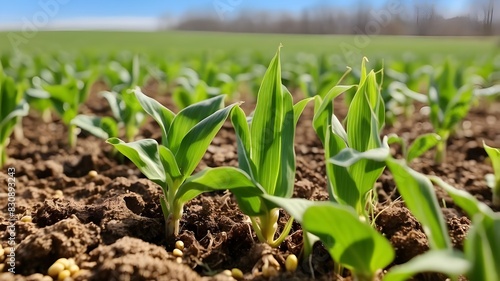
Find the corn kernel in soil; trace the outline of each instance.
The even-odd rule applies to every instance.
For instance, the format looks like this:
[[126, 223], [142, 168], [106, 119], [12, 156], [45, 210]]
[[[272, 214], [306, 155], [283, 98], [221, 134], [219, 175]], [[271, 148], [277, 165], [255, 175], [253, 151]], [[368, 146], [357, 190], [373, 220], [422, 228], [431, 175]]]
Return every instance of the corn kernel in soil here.
[[71, 274], [69, 270], [65, 270], [61, 271], [58, 275], [58, 281], [64, 281], [68, 276], [69, 278]]
[[176, 241], [175, 246], [175, 248], [181, 250], [181, 251], [184, 250], [184, 242], [179, 240], [180, 241]]
[[56, 262], [51, 266], [49, 267], [48, 271], [48, 275], [54, 277], [58, 276], [59, 273], [63, 271], [65, 267], [64, 266], [62, 263]]
[[64, 196], [62, 191], [60, 190], [56, 190], [54, 196], [52, 197], [57, 198], [63, 198]]
[[293, 272], [296, 271], [298, 265], [298, 261], [296, 256], [293, 254], [291, 254], [287, 256], [285, 263], [286, 270], [289, 272]]
[[173, 255], [176, 257], [181, 257], [183, 256], [183, 252], [182, 251], [178, 249], [174, 249], [173, 251]]
[[226, 269], [227, 270], [222, 271], [221, 275], [222, 274], [226, 276], [231, 277], [232, 277], [232, 275], [231, 271]]
[[21, 219], [22, 223], [23, 222], [29, 223], [32, 222], [32, 217], [27, 215], [28, 216], [23, 216]]
[[66, 258], [61, 258], [57, 260], [56, 263], [61, 263], [64, 267], [66, 269], [69, 267], [70, 263], [68, 259]]
[[70, 272], [72, 276], [77, 273], [80, 269], [78, 266], [78, 265], [75, 264], [71, 264], [68, 269]]
[[89, 171], [88, 175], [92, 178], [96, 178], [98, 175], [97, 171], [93, 170]]
[[234, 268], [231, 270], [231, 274], [233, 278], [238, 279], [243, 279], [243, 273], [240, 269], [236, 268]]
[[183, 262], [182, 258], [181, 257], [177, 257], [176, 260], [177, 263], [180, 264]]

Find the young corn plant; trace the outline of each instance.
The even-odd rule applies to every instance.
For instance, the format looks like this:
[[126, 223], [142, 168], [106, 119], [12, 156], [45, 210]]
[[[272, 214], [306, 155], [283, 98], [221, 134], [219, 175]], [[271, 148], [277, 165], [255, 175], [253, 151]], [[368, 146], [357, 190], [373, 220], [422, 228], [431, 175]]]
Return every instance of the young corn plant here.
[[90, 72], [86, 73], [79, 78], [69, 76], [63, 79], [62, 80], [61, 84], [45, 84], [42, 86], [44, 91], [45, 91], [49, 94], [50, 98], [49, 98], [56, 112], [61, 116], [63, 123], [67, 125], [68, 131], [68, 145], [72, 148], [76, 147], [77, 134], [76, 129], [77, 129], [76, 125], [70, 122], [78, 115], [80, 105], [86, 101], [92, 85], [97, 78], [97, 74], [94, 70]]
[[450, 61], [445, 61], [443, 68], [432, 80], [428, 95], [428, 101], [431, 110], [430, 115], [431, 122], [436, 133], [441, 137], [441, 141], [436, 146], [435, 162], [438, 164], [443, 163], [446, 159], [446, 149], [448, 139], [453, 132], [457, 124], [468, 114], [473, 96], [474, 90], [471, 84], [464, 82], [461, 74], [456, 67], [452, 65]]
[[106, 141], [114, 146], [117, 150], [132, 161], [146, 177], [160, 186], [164, 195], [161, 199], [161, 205], [166, 224], [166, 236], [171, 237], [179, 234], [179, 224], [183, 211], [184, 204], [201, 193], [207, 191], [231, 189], [237, 193], [242, 188], [242, 193], [251, 196], [262, 192], [245, 173], [230, 167], [208, 168], [196, 174], [191, 175], [202, 158], [212, 140], [220, 129], [232, 110], [239, 108], [236, 103], [222, 109], [224, 96], [218, 96], [189, 106], [175, 114], [155, 100], [143, 94], [140, 90], [136, 88], [135, 93], [137, 99], [146, 113], [150, 115], [160, 126], [162, 134], [161, 145], [152, 139], [145, 139], [127, 143], [117, 138], [111, 138]]
[[139, 131], [140, 126], [143, 122], [145, 117], [144, 111], [140, 103], [137, 99], [133, 89], [124, 89], [120, 94], [113, 92], [102, 92], [103, 97], [108, 101], [113, 114], [113, 118], [108, 116], [102, 117], [95, 116], [79, 115], [74, 118], [71, 123], [76, 125], [83, 129], [100, 138], [107, 139], [113, 137], [119, 137], [120, 128], [124, 128], [124, 137], [129, 142], [134, 141], [135, 137]]
[[4, 166], [7, 160], [7, 146], [14, 128], [20, 119], [22, 117], [28, 114], [29, 107], [23, 98], [23, 88], [21, 84], [16, 85], [15, 81], [10, 77], [6, 76], [0, 63], [0, 169]]
[[439, 135], [432, 133], [428, 133], [430, 134], [425, 134], [418, 136], [408, 147], [408, 143], [402, 138], [396, 135], [397, 134], [392, 134], [388, 136], [388, 145], [396, 143], [400, 145], [403, 157], [405, 161], [409, 164], [415, 159], [419, 157], [426, 152], [434, 147], [439, 143], [440, 139]]
[[[375, 71], [366, 72], [365, 60], [363, 60], [359, 85], [350, 105], [346, 122], [347, 132], [333, 112], [332, 99], [340, 94], [349, 90], [355, 86], [336, 86], [326, 95], [325, 99], [316, 98], [315, 114], [313, 120], [313, 126], [323, 145], [327, 162], [326, 167], [328, 182], [328, 190], [332, 201], [351, 206], [355, 209], [359, 216], [369, 220], [367, 210], [372, 204], [368, 194], [373, 190], [375, 182], [383, 172], [385, 165], [381, 162], [389, 153], [388, 144], [380, 139], [380, 133], [384, 124], [385, 116], [384, 104], [377, 84]], [[352, 161], [352, 156], [358, 157], [360, 161]], [[372, 154], [373, 150], [382, 154]]]
[[500, 149], [491, 147], [483, 143], [484, 148], [486, 151], [491, 161], [493, 168], [494, 174], [488, 174], [486, 177], [487, 182], [489, 187], [492, 188], [493, 197], [492, 202], [494, 207], [500, 207]]
[[[293, 143], [295, 135], [295, 129], [298, 119], [306, 105], [312, 99], [305, 99], [294, 105], [291, 94], [282, 85], [281, 77], [280, 50], [278, 50], [265, 74], [258, 93], [256, 107], [252, 116], [247, 118], [242, 109], [236, 107], [231, 116], [231, 120], [236, 132], [239, 168], [249, 175], [253, 181], [259, 184], [264, 190], [264, 194], [284, 198], [290, 198], [293, 192], [295, 175], [295, 153]], [[279, 215], [279, 209], [258, 197], [250, 199], [238, 199], [241, 210], [250, 217], [251, 222], [259, 240], [273, 247], [279, 246], [289, 233], [294, 218], [288, 221], [280, 235], [276, 239]]]

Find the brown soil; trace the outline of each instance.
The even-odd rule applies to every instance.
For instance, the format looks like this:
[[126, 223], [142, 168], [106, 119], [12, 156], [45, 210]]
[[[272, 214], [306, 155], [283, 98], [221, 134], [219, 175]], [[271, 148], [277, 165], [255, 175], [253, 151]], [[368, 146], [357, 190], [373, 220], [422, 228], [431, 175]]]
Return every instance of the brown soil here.
[[[245, 273], [245, 280], [266, 280], [258, 270], [266, 253], [273, 255], [283, 268], [287, 254], [300, 255], [302, 236], [301, 226], [294, 222], [291, 234], [277, 250], [258, 243], [247, 218], [239, 210], [233, 197], [227, 192], [210, 193], [199, 196], [185, 206], [179, 238], [186, 244], [181, 264], [171, 253], [175, 241], [165, 240], [163, 218], [159, 204], [160, 188], [148, 180], [126, 159], [123, 164], [109, 156], [110, 146], [83, 131], [79, 136], [77, 147], [73, 150], [66, 147], [66, 128], [56, 117], [51, 124], [44, 123], [34, 111], [23, 122], [25, 138], [19, 141], [13, 139], [8, 148], [10, 160], [0, 175], [0, 182], [7, 182], [6, 167], [15, 167], [17, 180], [16, 201], [18, 220], [25, 214], [33, 217], [33, 223], [16, 222], [16, 275], [1, 272], [0, 280], [41, 280], [50, 265], [60, 258], [74, 258], [82, 270], [76, 280], [232, 280], [220, 272], [237, 266]], [[500, 112], [498, 103], [473, 109], [455, 136], [450, 139], [446, 164], [439, 166], [433, 164], [431, 152], [412, 163], [413, 168], [424, 173], [437, 175], [458, 188], [466, 190], [488, 205], [491, 201], [491, 193], [484, 180], [484, 175], [492, 171], [482, 147], [482, 140], [493, 146], [500, 147]], [[376, 185], [379, 198], [377, 227], [391, 242], [396, 250], [396, 258], [393, 264], [401, 264], [426, 251], [429, 245], [421, 226], [400, 200], [389, 173], [385, 173]], [[311, 127], [312, 108], [308, 107], [299, 123], [296, 140], [297, 170], [294, 196], [315, 200], [327, 200], [325, 173], [322, 147]], [[349, 276], [337, 277], [333, 271], [334, 265], [325, 249], [317, 243], [311, 261], [303, 261], [295, 273], [280, 272], [273, 280], [326, 280], [339, 279], [350, 280]], [[208, 166], [237, 165], [235, 138], [231, 125], [227, 123], [214, 140], [198, 169]], [[450, 235], [455, 246], [461, 248], [471, 222], [445, 193], [437, 188], [437, 193], [447, 219]], [[386, 129], [385, 133], [396, 132], [409, 140], [432, 129], [426, 117], [417, 111], [411, 118]], [[90, 101], [82, 108], [82, 112], [101, 115], [110, 113], [106, 103], [95, 96], [95, 92], [105, 86], [99, 82]], [[5, 207], [1, 209], [0, 240], [5, 249], [8, 245], [8, 214]], [[152, 137], [157, 139], [161, 137], [155, 122], [148, 121], [138, 138]], [[6, 184], [1, 184], [0, 206], [7, 206]], [[427, 274], [414, 280], [444, 280], [443, 276]], [[345, 116], [346, 108], [339, 100], [336, 105], [336, 113], [341, 117]], [[163, 104], [170, 104], [169, 97], [155, 95]], [[87, 175], [92, 169], [98, 172], [97, 178]], [[244, 105], [246, 112], [252, 108], [251, 102]], [[282, 212], [282, 223], [288, 216]], [[62, 196], [56, 195], [58, 190], [62, 191]]]

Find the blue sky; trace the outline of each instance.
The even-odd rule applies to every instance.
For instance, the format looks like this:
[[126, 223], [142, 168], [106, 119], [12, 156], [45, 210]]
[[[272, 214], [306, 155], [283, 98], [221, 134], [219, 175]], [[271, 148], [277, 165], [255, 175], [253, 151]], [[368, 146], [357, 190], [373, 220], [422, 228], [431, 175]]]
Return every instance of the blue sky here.
[[[0, 0], [0, 27], [5, 26], [12, 28], [22, 25], [26, 20], [34, 22], [38, 16], [44, 27], [44, 20], [48, 19], [46, 25], [50, 26], [57, 22], [62, 26], [75, 22], [84, 23], [84, 19], [91, 19], [96, 26], [112, 19], [122, 18], [122, 22], [128, 22], [131, 26], [133, 21], [152, 24], [159, 17], [166, 14], [175, 19], [189, 11], [195, 11], [199, 13], [207, 13], [215, 16], [219, 15], [216, 7], [229, 9], [225, 14], [237, 13], [249, 8], [259, 10], [282, 11], [296, 12], [308, 7], [321, 4], [346, 7], [358, 5], [359, 0], [318, 0], [314, 1], [284, 0], [155, 0], [145, 0], [139, 1], [131, 0], [30, 0]], [[451, 13], [458, 13], [464, 10], [464, 0], [443, 0], [431, 2], [439, 2]], [[389, 0], [367, 0], [371, 7], [381, 6]], [[409, 4], [414, 1], [401, 1]]]

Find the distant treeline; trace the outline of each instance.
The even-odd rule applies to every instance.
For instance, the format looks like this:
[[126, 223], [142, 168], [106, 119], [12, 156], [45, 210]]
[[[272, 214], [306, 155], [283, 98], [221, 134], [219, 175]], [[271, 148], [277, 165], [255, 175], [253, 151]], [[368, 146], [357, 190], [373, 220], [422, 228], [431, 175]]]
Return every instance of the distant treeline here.
[[242, 1], [216, 0], [212, 11], [196, 12], [186, 14], [173, 25], [168, 17], [164, 17], [165, 27], [178, 30], [268, 33], [326, 34], [361, 34], [441, 36], [478, 36], [500, 35], [500, 13], [495, 8], [500, 9], [500, 0], [472, 0], [464, 9], [460, 16], [449, 17], [449, 11], [436, 5], [438, 1], [416, 0], [412, 1], [390, 0], [383, 6], [375, 8], [369, 6], [367, 1], [360, 1], [355, 9], [349, 10], [326, 5], [316, 5], [297, 13], [259, 11], [251, 10], [241, 11], [238, 7]]

